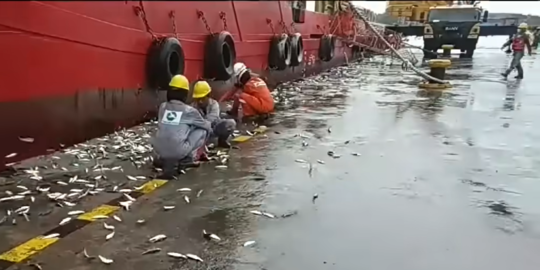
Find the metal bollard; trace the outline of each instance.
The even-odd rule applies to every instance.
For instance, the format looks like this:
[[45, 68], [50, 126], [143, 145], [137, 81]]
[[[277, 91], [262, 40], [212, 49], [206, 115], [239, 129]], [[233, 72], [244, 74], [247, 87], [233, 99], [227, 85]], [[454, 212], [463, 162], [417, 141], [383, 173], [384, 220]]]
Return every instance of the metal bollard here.
[[[433, 59], [428, 62], [428, 64], [430, 68], [430, 75], [436, 78], [441, 80], [445, 80], [446, 69], [451, 66], [451, 61], [447, 59]], [[431, 81], [428, 83], [437, 83], [432, 81]]]
[[442, 45], [443, 52], [442, 56], [446, 57], [450, 57], [451, 55], [451, 50], [455, 47], [452, 45]]

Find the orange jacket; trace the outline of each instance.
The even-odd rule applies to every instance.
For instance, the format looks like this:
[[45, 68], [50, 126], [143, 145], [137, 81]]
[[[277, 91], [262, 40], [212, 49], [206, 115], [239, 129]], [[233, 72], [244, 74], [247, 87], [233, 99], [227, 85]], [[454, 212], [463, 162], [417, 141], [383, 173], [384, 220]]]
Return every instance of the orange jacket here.
[[252, 116], [264, 114], [268, 114], [274, 110], [274, 101], [269, 89], [266, 84], [262, 79], [257, 77], [253, 77], [248, 82], [243, 88], [239, 98], [242, 99], [246, 102], [243, 105], [243, 115], [247, 117]]

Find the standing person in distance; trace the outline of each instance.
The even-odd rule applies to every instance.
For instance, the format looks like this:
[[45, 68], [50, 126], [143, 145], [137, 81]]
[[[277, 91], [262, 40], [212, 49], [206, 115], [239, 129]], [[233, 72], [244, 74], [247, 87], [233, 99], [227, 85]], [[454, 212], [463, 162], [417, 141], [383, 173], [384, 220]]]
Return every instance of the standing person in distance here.
[[511, 45], [513, 53], [513, 57], [509, 67], [505, 72], [501, 73], [505, 80], [509, 74], [514, 70], [512, 69], [517, 69], [518, 75], [514, 78], [519, 79], [523, 79], [524, 75], [523, 68], [521, 64], [521, 60], [525, 53], [525, 47], [530, 55], [532, 54], [531, 47], [531, 43], [530, 36], [528, 33], [528, 25], [525, 23], [521, 23], [518, 27], [518, 33], [514, 35], [511, 39], [504, 43], [500, 50], [502, 50], [506, 47]]

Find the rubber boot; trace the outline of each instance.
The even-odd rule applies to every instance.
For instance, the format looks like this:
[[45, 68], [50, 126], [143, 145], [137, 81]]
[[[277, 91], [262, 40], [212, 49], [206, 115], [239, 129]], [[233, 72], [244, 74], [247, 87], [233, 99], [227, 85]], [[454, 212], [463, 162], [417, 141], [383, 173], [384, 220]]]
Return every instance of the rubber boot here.
[[523, 79], [524, 78], [523, 75], [518, 75], [513, 78], [517, 79]]
[[230, 149], [231, 148], [231, 144], [228, 142], [226, 138], [218, 138], [217, 144], [217, 148], [218, 147]]
[[153, 166], [156, 168], [162, 168], [163, 164], [163, 160], [160, 158], [155, 157], [153, 161]]
[[503, 72], [504, 73], [500, 73], [501, 77], [502, 75], [505, 80], [506, 80], [508, 75], [507, 74]]
[[170, 180], [174, 179], [174, 177], [176, 173], [176, 169], [178, 162], [177, 160], [171, 159], [162, 159], [162, 167], [163, 171], [161, 175], [157, 177], [159, 178], [158, 179]]

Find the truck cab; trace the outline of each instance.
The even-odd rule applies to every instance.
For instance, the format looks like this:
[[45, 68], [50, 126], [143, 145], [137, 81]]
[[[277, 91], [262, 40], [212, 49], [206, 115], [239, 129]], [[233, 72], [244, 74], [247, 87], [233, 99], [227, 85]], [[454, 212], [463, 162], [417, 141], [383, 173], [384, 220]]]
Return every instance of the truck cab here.
[[[488, 18], [488, 12], [476, 6], [468, 5], [458, 5], [460, 6], [438, 7], [434, 7], [429, 10], [427, 21], [424, 26], [424, 31], [423, 35], [424, 43], [424, 49], [428, 51], [435, 52], [444, 45], [453, 45], [455, 49], [460, 49], [464, 56], [469, 58], [473, 56], [480, 34], [480, 26], [482, 22], [486, 22]], [[430, 53], [425, 53], [426, 57]]]

